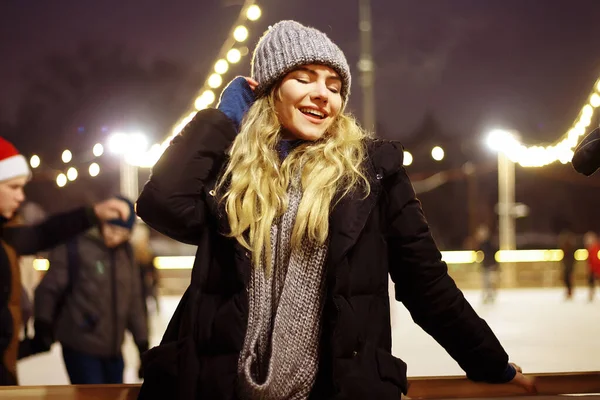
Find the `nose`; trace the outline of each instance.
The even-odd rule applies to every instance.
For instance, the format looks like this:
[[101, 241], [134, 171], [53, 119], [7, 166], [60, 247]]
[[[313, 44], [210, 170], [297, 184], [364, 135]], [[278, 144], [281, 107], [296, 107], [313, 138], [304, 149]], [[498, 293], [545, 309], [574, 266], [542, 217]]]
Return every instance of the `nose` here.
[[16, 195], [16, 201], [19, 201], [17, 202], [22, 203], [25, 199], [25, 195], [23, 189], [18, 189]]
[[329, 102], [328, 101], [330, 92], [325, 83], [321, 82], [317, 82], [316, 81], [314, 90], [311, 96], [313, 100], [319, 100], [325, 103]]

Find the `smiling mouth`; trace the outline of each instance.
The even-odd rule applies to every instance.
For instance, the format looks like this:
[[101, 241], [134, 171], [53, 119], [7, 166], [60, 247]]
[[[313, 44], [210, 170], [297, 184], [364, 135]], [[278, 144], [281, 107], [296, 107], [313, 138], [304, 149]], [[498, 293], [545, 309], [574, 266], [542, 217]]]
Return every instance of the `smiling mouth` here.
[[320, 111], [310, 108], [300, 108], [299, 111], [305, 115], [322, 120], [326, 118], [327, 116], [326, 114]]

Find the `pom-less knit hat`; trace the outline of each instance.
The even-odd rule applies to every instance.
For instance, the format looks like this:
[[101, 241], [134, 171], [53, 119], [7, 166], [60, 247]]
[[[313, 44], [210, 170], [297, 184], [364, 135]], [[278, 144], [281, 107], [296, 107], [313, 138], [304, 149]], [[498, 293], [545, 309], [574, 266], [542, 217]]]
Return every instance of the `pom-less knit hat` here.
[[22, 176], [29, 177], [31, 176], [31, 171], [29, 168], [27, 161], [24, 156], [19, 153], [12, 143], [1, 137], [0, 138], [0, 181], [4, 181]]
[[314, 28], [304, 26], [296, 21], [286, 20], [277, 23], [268, 29], [260, 39], [253, 54], [251, 75], [259, 84], [255, 91], [256, 97], [264, 95], [271, 89], [274, 84], [294, 69], [303, 65], [316, 64], [328, 66], [338, 73], [342, 81], [341, 95], [345, 103], [350, 93], [351, 77], [350, 70], [344, 54], [338, 46], [330, 40], [326, 34]]

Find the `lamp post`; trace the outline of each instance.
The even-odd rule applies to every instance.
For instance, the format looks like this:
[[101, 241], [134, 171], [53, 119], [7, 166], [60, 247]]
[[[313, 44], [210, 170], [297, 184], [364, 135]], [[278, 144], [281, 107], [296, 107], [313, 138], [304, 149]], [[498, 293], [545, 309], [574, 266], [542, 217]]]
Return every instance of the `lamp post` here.
[[138, 167], [130, 164], [126, 161], [125, 157], [121, 157], [119, 163], [120, 161], [120, 193], [127, 198], [135, 202], [139, 194]]
[[138, 171], [139, 169], [136, 163], [134, 162], [135, 158], [145, 153], [148, 147], [148, 142], [145, 136], [139, 133], [130, 134], [122, 133], [114, 133], [109, 137], [108, 146], [111, 152], [119, 156], [120, 193], [124, 196], [132, 200], [137, 199], [139, 192]]
[[[488, 146], [497, 153], [498, 179], [498, 201], [497, 210], [498, 214], [499, 242], [499, 250], [516, 250], [515, 206], [515, 163], [511, 160], [507, 154], [512, 144], [516, 142], [514, 134], [503, 130], [497, 130], [489, 133], [487, 139]], [[507, 286], [514, 287], [517, 281], [516, 266], [514, 263], [505, 263], [503, 266], [503, 275], [505, 278]]]
[[362, 120], [364, 127], [368, 130], [375, 130], [375, 104], [374, 81], [374, 64], [372, 54], [372, 24], [370, 0], [359, 0], [359, 20], [360, 42], [360, 59], [358, 64], [358, 68], [360, 72], [360, 81], [362, 88], [363, 106], [363, 116]]
[[515, 202], [515, 164], [508, 157], [504, 151], [497, 152], [498, 172], [498, 189], [499, 235], [499, 246], [501, 250], [516, 250], [515, 218], [514, 210]]

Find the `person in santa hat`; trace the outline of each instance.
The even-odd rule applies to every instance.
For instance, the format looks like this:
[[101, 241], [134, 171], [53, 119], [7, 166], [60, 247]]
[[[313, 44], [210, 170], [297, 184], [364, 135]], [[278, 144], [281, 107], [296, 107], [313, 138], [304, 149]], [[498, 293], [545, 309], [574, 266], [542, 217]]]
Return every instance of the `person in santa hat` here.
[[119, 198], [112, 198], [89, 207], [83, 207], [64, 213], [53, 215], [38, 225], [26, 226], [15, 224], [13, 218], [16, 212], [25, 199], [24, 188], [31, 176], [31, 172], [24, 156], [20, 154], [12, 143], [0, 136], [0, 386], [17, 385], [16, 363], [19, 352], [19, 330], [21, 326], [21, 292], [22, 288], [18, 260], [19, 255], [30, 255], [56, 246], [102, 222], [117, 218], [127, 221], [131, 212], [128, 204]]

